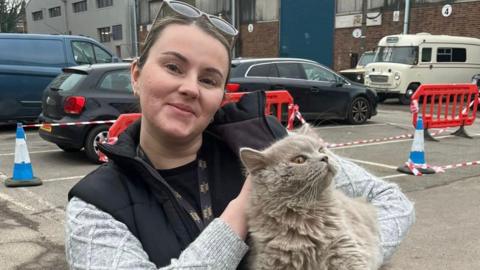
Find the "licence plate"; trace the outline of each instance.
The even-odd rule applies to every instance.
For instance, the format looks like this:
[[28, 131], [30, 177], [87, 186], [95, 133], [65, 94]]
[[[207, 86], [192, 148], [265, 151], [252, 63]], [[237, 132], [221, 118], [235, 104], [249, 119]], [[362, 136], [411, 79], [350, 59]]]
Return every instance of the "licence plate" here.
[[44, 124], [39, 128], [42, 130], [50, 133], [52, 130], [52, 126], [49, 124]]

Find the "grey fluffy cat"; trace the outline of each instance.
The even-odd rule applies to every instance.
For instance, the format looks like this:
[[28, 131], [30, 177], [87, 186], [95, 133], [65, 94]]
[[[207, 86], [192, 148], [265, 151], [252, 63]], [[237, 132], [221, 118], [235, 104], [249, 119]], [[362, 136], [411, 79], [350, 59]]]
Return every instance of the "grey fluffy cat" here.
[[306, 126], [262, 151], [258, 151], [248, 148], [241, 148], [240, 153], [241, 159], [252, 179], [252, 187], [251, 204], [249, 208], [249, 230], [251, 234], [252, 246], [249, 261], [249, 269], [262, 270], [293, 270], [297, 269], [308, 270], [371, 270], [380, 268], [382, 259], [378, 228], [375, 209], [362, 198], [353, 199], [334, 189], [333, 179], [337, 170], [334, 156], [326, 150], [324, 142], [316, 135], [312, 129]]

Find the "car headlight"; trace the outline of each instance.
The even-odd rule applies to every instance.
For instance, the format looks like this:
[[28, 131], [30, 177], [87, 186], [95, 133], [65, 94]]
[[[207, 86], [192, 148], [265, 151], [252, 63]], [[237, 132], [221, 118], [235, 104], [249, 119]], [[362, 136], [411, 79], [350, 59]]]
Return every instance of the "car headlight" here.
[[360, 74], [359, 73], [356, 77], [357, 82], [358, 81], [361, 81], [362, 79], [362, 75]]
[[394, 78], [396, 80], [400, 80], [400, 74], [399, 73], [395, 73]]

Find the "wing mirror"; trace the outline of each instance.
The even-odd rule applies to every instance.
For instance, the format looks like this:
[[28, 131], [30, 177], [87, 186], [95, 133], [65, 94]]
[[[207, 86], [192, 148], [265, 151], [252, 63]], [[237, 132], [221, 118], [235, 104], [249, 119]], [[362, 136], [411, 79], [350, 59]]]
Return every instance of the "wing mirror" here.
[[344, 84], [344, 82], [339, 80], [337, 81], [335, 81], [331, 83], [331, 87], [342, 87]]

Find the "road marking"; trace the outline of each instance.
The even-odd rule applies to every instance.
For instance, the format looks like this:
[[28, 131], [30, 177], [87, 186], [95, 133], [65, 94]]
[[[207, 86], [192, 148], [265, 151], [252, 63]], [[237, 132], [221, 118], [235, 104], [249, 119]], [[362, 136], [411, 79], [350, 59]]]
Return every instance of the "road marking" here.
[[36, 212], [36, 209], [28, 205], [27, 205], [15, 200], [15, 199], [8, 195], [4, 193], [0, 193], [0, 199], [4, 199], [3, 200], [8, 202], [19, 207], [29, 211]]
[[396, 178], [404, 176], [408, 176], [408, 174], [394, 174], [396, 175], [392, 175], [381, 177], [379, 178], [385, 179], [389, 179]]
[[42, 180], [44, 182], [51, 182], [64, 181], [69, 180], [80, 179], [85, 177], [85, 175], [81, 175], [79, 176], [64, 177], [58, 178], [54, 178], [50, 179]]
[[386, 168], [390, 169], [394, 169], [396, 170], [398, 166], [393, 166], [385, 164], [378, 163], [374, 162], [360, 160], [348, 158], [345, 159], [358, 163], [370, 165]]
[[[47, 143], [46, 141], [38, 140], [28, 140], [27, 143], [28, 145], [38, 143]], [[8, 146], [10, 145], [14, 147], [15, 145], [15, 138], [14, 138], [11, 143], [0, 143], [0, 146]]]
[[[29, 151], [29, 154], [36, 154], [43, 153], [58, 152], [62, 152], [62, 150], [60, 149], [54, 149], [56, 150], [51, 150], [35, 151]], [[14, 151], [13, 153], [8, 153], [0, 154], [0, 156], [13, 156], [15, 155]]]
[[414, 127], [411, 123], [409, 124], [397, 123], [393, 122], [389, 122], [386, 124], [396, 127], [405, 127], [409, 128], [414, 129]]

